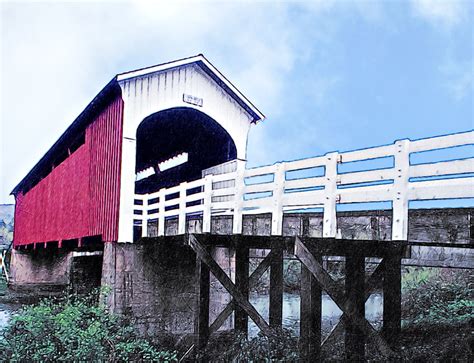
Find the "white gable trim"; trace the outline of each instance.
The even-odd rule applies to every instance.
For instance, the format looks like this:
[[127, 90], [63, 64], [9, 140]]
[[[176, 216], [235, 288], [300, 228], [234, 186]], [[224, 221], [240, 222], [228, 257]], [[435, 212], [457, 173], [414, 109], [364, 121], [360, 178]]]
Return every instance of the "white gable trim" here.
[[205, 72], [208, 71], [214, 76], [222, 88], [233, 97], [237, 97], [239, 101], [243, 104], [248, 111], [253, 114], [254, 122], [265, 119], [265, 117], [241, 92], [216, 68], [202, 55], [199, 55], [179, 60], [158, 65], [133, 71], [123, 73], [117, 75], [117, 81], [121, 81], [167, 70], [178, 67], [195, 63], [202, 68]]

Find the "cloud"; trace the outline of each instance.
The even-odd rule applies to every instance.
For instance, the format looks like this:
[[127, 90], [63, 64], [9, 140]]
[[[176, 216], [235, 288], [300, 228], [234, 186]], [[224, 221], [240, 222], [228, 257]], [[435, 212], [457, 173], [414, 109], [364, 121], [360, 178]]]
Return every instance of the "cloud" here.
[[[307, 155], [305, 148], [313, 147], [315, 135], [319, 135], [318, 146], [328, 142], [335, 126], [327, 126], [327, 132], [317, 125], [312, 114], [302, 118], [302, 109], [323, 108], [336, 99], [335, 94], [344, 86], [348, 86], [345, 78], [352, 69], [341, 68], [346, 38], [338, 37], [347, 29], [362, 20], [380, 28], [384, 26], [388, 17], [385, 3], [370, 1], [313, 1], [267, 2], [176, 1], [168, 2], [143, 0], [134, 2], [115, 1], [11, 3], [1, 3], [1, 63], [0, 162], [0, 202], [37, 161], [100, 89], [117, 73], [202, 53], [238, 87], [268, 117], [267, 121], [255, 127], [250, 134], [248, 155], [257, 164], [271, 162], [276, 159]], [[464, 2], [447, 5], [416, 0], [413, 4], [414, 15], [449, 28], [464, 20]], [[446, 69], [446, 77], [459, 81], [450, 85], [453, 97], [462, 97], [472, 82], [464, 72]], [[285, 144], [285, 139], [300, 139], [298, 145]], [[303, 137], [298, 136], [302, 129], [307, 130]]]
[[128, 3], [121, 2], [57, 3], [5, 3], [1, 5], [1, 75], [2, 107], [0, 111], [2, 155], [0, 200], [4, 198], [14, 186], [32, 167], [107, 81], [117, 73], [196, 54], [203, 53], [245, 94], [270, 118], [285, 112], [284, 100], [288, 82], [298, 66], [312, 55], [317, 47], [331, 36], [323, 21], [318, 22], [314, 18], [329, 11], [333, 5], [322, 1], [309, 5], [302, 3], [279, 3], [169, 2], [139, 1]]
[[470, 10], [469, 1], [461, 0], [412, 0], [411, 4], [414, 15], [423, 19], [435, 27], [440, 27], [443, 29], [450, 29], [462, 23]]

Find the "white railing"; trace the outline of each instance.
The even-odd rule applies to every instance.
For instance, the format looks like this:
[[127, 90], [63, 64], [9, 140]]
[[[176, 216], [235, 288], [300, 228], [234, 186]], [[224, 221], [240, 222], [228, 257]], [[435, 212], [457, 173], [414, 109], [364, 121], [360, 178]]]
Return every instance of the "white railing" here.
[[[211, 215], [233, 215], [233, 233], [237, 234], [242, 232], [242, 216], [248, 214], [272, 213], [272, 235], [282, 235], [283, 212], [320, 207], [323, 211], [323, 237], [333, 237], [337, 236], [336, 205], [343, 203], [391, 202], [393, 211], [392, 240], [406, 240], [408, 232], [408, 201], [468, 198], [474, 198], [474, 155], [463, 159], [411, 165], [410, 154], [474, 144], [474, 131], [413, 141], [401, 140], [389, 145], [341, 153], [335, 152], [322, 156], [287, 162], [280, 162], [273, 165], [246, 169], [244, 161], [235, 161], [236, 165], [231, 168], [213, 168], [213, 172], [220, 170], [221, 174], [207, 174], [204, 178], [148, 194], [135, 196], [135, 220], [142, 222], [142, 236], [147, 236], [147, 222], [151, 220], [158, 221], [158, 235], [165, 235], [165, 218], [178, 216], [178, 234], [186, 233], [186, 216], [192, 214], [203, 214], [203, 232], [211, 232]], [[342, 172], [341, 168], [356, 161], [391, 161], [391, 165], [371, 170]], [[292, 176], [297, 173], [310, 175]]]

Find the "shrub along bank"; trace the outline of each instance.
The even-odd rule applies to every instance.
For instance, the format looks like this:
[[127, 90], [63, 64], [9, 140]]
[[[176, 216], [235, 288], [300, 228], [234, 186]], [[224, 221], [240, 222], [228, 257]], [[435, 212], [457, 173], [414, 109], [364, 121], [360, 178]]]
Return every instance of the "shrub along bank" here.
[[99, 296], [95, 293], [84, 297], [70, 296], [57, 299], [46, 299], [35, 305], [27, 306], [11, 319], [10, 324], [4, 331], [0, 340], [0, 361], [41, 361], [45, 362], [56, 361], [139, 361], [143, 360], [165, 362], [177, 361], [177, 353], [161, 350], [146, 340], [138, 337], [134, 329], [120, 318], [106, 312], [104, 305], [97, 303]]

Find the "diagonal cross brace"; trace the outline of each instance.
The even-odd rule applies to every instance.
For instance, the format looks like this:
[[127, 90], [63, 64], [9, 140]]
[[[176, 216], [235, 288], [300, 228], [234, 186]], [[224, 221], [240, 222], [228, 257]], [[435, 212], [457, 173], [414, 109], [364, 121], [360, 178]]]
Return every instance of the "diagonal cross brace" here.
[[[370, 297], [377, 284], [382, 280], [383, 274], [385, 270], [385, 259], [383, 259], [379, 264], [375, 270], [366, 281], [365, 286], [366, 286], [365, 297], [365, 302]], [[331, 331], [329, 335], [325, 338], [321, 345], [322, 348], [332, 337], [341, 333], [344, 326], [344, 322], [343, 318], [347, 315], [343, 313], [335, 327]]]
[[[249, 286], [254, 285], [270, 266], [273, 257], [275, 254], [272, 249], [270, 252], [262, 261], [252, 273], [248, 279]], [[214, 321], [211, 325], [209, 329], [211, 334], [217, 331], [222, 325], [225, 321], [232, 313], [234, 309], [236, 304], [235, 299], [232, 299], [221, 312]]]
[[193, 234], [190, 234], [187, 241], [200, 260], [206, 264], [210, 271], [234, 299], [234, 303], [243, 309], [265, 335], [270, 335], [273, 331], [267, 323], [248, 300], [242, 294], [232, 281], [212, 257], [206, 249], [197, 239]]
[[368, 320], [357, 315], [351, 301], [346, 300], [343, 292], [338, 285], [322, 267], [304, 244], [299, 237], [295, 237], [295, 256], [299, 259], [314, 276], [320, 285], [328, 294], [343, 313], [345, 313], [348, 319], [367, 336], [372, 336], [377, 343], [381, 352], [387, 356], [395, 354], [382, 337], [378, 333], [368, 321]]

